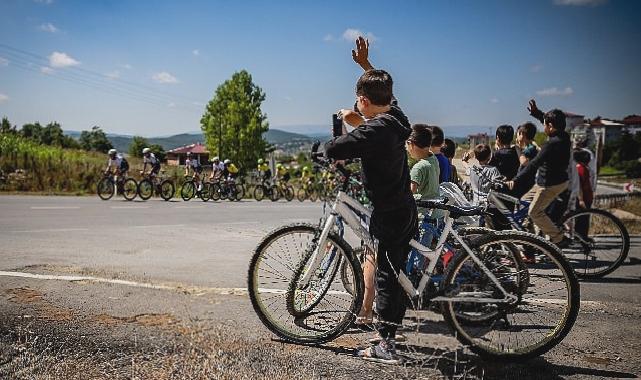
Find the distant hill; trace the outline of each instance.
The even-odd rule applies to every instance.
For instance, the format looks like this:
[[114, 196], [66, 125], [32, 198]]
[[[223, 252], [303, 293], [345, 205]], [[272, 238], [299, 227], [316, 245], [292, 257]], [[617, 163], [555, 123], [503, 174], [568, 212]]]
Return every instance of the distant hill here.
[[[285, 145], [289, 146], [294, 145], [301, 145], [310, 144], [318, 138], [314, 138], [301, 134], [284, 131], [276, 129], [270, 129], [263, 135], [269, 143], [278, 147]], [[152, 144], [159, 144], [166, 150], [170, 150], [179, 147], [199, 142], [204, 142], [204, 137], [202, 133], [184, 133], [171, 136], [163, 137], [151, 137], [146, 139]], [[107, 133], [107, 137], [118, 151], [123, 152], [127, 152], [134, 136]], [[75, 138], [79, 138], [81, 132], [75, 131], [65, 131], [65, 134]]]

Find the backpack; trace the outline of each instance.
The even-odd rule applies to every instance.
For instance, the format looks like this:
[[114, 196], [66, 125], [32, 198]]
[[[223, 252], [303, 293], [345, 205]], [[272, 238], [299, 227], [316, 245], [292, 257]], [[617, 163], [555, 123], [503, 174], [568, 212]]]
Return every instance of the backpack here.
[[129, 170], [129, 165], [127, 160], [123, 157], [121, 159], [120, 170], [123, 172], [125, 172]]

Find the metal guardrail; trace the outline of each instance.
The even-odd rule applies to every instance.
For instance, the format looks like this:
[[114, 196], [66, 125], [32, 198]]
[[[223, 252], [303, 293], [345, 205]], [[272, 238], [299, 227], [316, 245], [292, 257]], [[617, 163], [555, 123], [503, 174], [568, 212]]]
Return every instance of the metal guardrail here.
[[629, 193], [621, 194], [608, 194], [596, 195], [593, 203], [593, 207], [604, 208], [611, 208], [618, 207], [626, 203], [632, 198], [641, 197], [641, 192], [639, 191]]

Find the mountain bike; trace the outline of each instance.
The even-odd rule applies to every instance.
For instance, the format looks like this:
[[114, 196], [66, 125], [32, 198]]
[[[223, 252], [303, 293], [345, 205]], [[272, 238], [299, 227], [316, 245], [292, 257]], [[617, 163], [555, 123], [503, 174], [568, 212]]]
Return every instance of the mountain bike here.
[[159, 178], [157, 175], [153, 176], [150, 173], [145, 175], [143, 179], [138, 184], [138, 195], [141, 199], [146, 200], [150, 199], [155, 194], [161, 197], [163, 200], [168, 201], [175, 195], [175, 186], [172, 180], [164, 178], [164, 170]]
[[103, 200], [108, 200], [112, 198], [114, 194], [122, 194], [126, 200], [131, 201], [135, 198], [138, 192], [138, 184], [132, 177], [117, 176], [107, 173], [105, 173], [97, 185], [97, 195]]
[[[409, 244], [424, 256], [429, 263], [416, 287], [402, 270], [396, 277], [413, 304], [425, 299], [440, 304], [444, 319], [454, 332], [458, 340], [485, 359], [522, 360], [543, 354], [560, 342], [572, 328], [579, 309], [579, 285], [574, 273], [556, 246], [532, 234], [516, 231], [496, 232], [479, 235], [461, 236], [453, 227], [454, 220], [462, 216], [480, 216], [485, 210], [479, 207], [464, 208], [440, 202], [422, 201], [419, 206], [442, 210], [446, 224], [433, 251], [413, 239]], [[370, 216], [372, 212], [341, 189], [332, 205], [330, 214], [320, 226], [300, 224], [285, 226], [269, 234], [256, 248], [248, 272], [249, 295], [255, 311], [264, 325], [281, 338], [296, 343], [321, 343], [334, 339], [347, 329], [360, 309], [364, 292], [361, 268], [352, 248], [336, 231], [336, 219], [340, 217], [370, 250], [375, 250], [376, 244], [361, 216]], [[523, 271], [505, 248], [510, 245], [519, 249], [534, 248], [543, 265], [527, 267], [529, 278], [528, 288], [524, 290], [518, 277]], [[449, 238], [459, 246], [446, 269], [438, 289], [425, 297], [435, 267]], [[419, 326], [421, 317], [417, 316], [411, 322]]]
[[[556, 223], [564, 229], [564, 235], [573, 240], [569, 247], [562, 249], [563, 255], [567, 258], [576, 274], [581, 278], [600, 278], [616, 270], [626, 260], [630, 247], [630, 238], [627, 229], [617, 217], [608, 211], [594, 208], [578, 208], [564, 214]], [[487, 203], [492, 206], [492, 212], [485, 218], [485, 222], [489, 227], [500, 230], [511, 229], [522, 231], [536, 232], [535, 227], [528, 215], [530, 203], [497, 191], [505, 188], [505, 183], [499, 179], [492, 183], [492, 188], [487, 195]]]

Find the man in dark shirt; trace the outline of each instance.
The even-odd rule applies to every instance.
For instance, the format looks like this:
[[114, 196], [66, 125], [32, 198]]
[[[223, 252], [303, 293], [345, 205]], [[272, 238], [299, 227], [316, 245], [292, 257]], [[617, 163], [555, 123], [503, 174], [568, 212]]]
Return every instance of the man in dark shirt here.
[[566, 248], [571, 240], [564, 236], [562, 229], [555, 225], [546, 213], [546, 209], [556, 198], [560, 194], [568, 188], [568, 166], [570, 161], [571, 147], [570, 137], [566, 131], [565, 115], [561, 110], [553, 109], [545, 114], [537, 108], [535, 101], [531, 100], [529, 104], [529, 110], [531, 115], [539, 120], [544, 126], [544, 131], [548, 138], [547, 142], [543, 145], [539, 153], [529, 163], [524, 169], [520, 171], [513, 181], [508, 181], [507, 184], [510, 189], [514, 188], [516, 183], [528, 177], [532, 171], [538, 170], [534, 190], [534, 197], [529, 210], [529, 215], [532, 220], [541, 230], [545, 234], [549, 236], [551, 241], [561, 248]]
[[377, 260], [377, 311], [380, 322], [377, 327], [382, 342], [359, 353], [365, 358], [390, 363], [400, 362], [395, 351], [395, 333], [405, 314], [404, 293], [397, 277], [407, 258], [409, 251], [409, 242], [417, 231], [417, 209], [411, 192], [405, 143], [411, 132], [409, 121], [398, 106], [392, 103], [392, 78], [386, 71], [373, 69], [367, 58], [367, 42], [361, 36], [357, 41], [357, 51], [352, 53], [354, 60], [366, 71], [358, 80], [356, 88], [357, 104], [360, 115], [352, 110], [340, 110], [344, 122], [356, 128], [327, 142], [324, 147], [326, 158], [339, 159], [361, 158], [364, 185], [373, 206], [369, 231], [378, 239]]
[[496, 131], [496, 144], [494, 153], [488, 165], [496, 167], [503, 176], [508, 180], [512, 180], [517, 174], [519, 166], [519, 158], [515, 148], [512, 146], [512, 142], [514, 135], [514, 130], [512, 126], [508, 125], [500, 125]]

